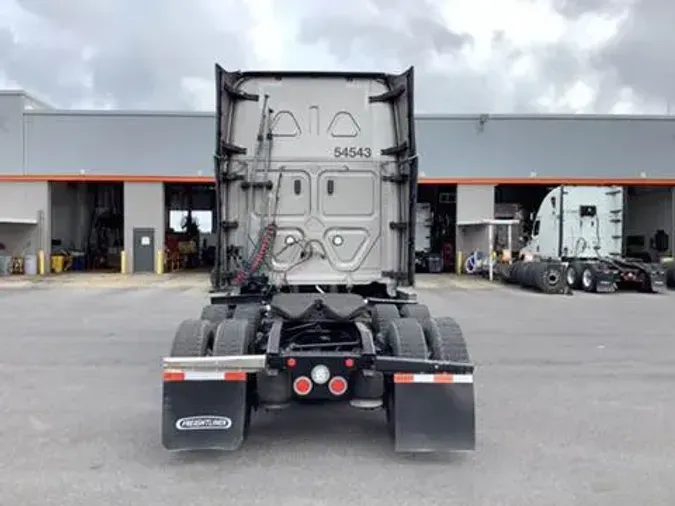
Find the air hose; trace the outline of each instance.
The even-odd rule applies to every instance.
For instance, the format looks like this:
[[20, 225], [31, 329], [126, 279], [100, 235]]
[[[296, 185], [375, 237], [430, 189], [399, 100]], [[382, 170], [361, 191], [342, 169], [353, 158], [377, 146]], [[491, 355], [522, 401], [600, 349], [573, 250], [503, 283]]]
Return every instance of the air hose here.
[[243, 267], [239, 272], [235, 280], [235, 284], [241, 286], [247, 279], [258, 271], [267, 257], [276, 236], [277, 227], [274, 223], [267, 226], [262, 234], [258, 243], [254, 249], [253, 253], [248, 261], [245, 262]]

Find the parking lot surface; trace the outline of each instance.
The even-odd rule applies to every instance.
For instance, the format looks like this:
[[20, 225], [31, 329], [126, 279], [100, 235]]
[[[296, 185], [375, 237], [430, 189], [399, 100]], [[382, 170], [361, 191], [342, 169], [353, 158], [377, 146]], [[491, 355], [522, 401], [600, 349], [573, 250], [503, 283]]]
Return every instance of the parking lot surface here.
[[249, 440], [238, 454], [170, 454], [160, 447], [160, 359], [168, 350], [176, 326], [182, 318], [198, 316], [205, 301], [205, 289], [194, 286], [85, 287], [51, 285], [0, 289], [0, 504], [22, 506], [216, 504], [373, 505], [538, 505], [668, 505], [675, 505], [675, 436], [675, 371], [674, 294], [652, 295], [638, 294], [547, 296], [512, 288], [473, 290], [430, 283], [420, 294], [435, 314], [455, 316], [462, 326], [476, 365], [477, 451], [467, 455], [410, 457], [395, 454], [384, 428], [384, 415], [355, 412], [347, 408], [324, 407], [256, 415]]

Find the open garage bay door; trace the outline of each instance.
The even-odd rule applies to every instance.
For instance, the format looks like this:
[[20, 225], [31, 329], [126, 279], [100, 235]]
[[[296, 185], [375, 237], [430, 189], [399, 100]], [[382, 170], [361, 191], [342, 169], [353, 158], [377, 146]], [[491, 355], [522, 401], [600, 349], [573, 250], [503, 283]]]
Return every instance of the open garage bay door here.
[[4, 276], [16, 273], [25, 273], [26, 258], [31, 257], [30, 267], [30, 274], [35, 274], [36, 264], [36, 253], [39, 248], [38, 219], [18, 218], [13, 218], [10, 216], [0, 216], [0, 276]]
[[674, 197], [675, 189], [665, 187], [632, 187], [626, 189], [625, 196], [624, 247], [626, 256], [638, 257], [657, 262], [664, 257], [673, 257], [675, 253], [675, 201]]

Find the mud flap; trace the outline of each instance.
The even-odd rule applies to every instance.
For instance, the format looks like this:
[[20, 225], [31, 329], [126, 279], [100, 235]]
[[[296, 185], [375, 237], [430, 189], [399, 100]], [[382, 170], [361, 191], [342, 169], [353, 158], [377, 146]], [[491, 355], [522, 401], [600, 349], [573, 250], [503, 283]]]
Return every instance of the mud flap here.
[[610, 271], [606, 271], [599, 269], [595, 269], [596, 283], [596, 293], [613, 293], [617, 290], [616, 281], [616, 277], [614, 273]]
[[394, 378], [394, 395], [393, 402], [395, 451], [400, 452], [436, 452], [473, 451], [475, 447], [475, 416], [473, 375], [405, 374], [397, 374]]
[[231, 379], [223, 380], [226, 375], [221, 374], [220, 380], [191, 380], [165, 378], [163, 385], [162, 443], [167, 450], [177, 451], [184, 450], [236, 450], [241, 446], [245, 438], [248, 426], [250, 409], [247, 400], [247, 383], [245, 373], [236, 373]]
[[652, 271], [650, 274], [651, 291], [655, 293], [663, 293], [667, 292], [667, 276], [665, 272], [656, 272]]

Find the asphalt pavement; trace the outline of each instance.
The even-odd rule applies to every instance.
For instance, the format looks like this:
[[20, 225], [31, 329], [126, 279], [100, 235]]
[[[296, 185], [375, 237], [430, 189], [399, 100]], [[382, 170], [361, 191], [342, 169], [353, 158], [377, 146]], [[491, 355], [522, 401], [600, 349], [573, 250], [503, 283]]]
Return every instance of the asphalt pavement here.
[[23, 506], [215, 504], [320, 506], [354, 504], [380, 505], [591, 506], [675, 505], [675, 369], [674, 294], [542, 295], [517, 289], [476, 290], [433, 283], [420, 294], [435, 314], [455, 316], [462, 326], [476, 365], [477, 449], [473, 454], [410, 457], [395, 454], [385, 431], [383, 415], [355, 412], [347, 408], [309, 408], [256, 416], [245, 448], [235, 454], [172, 454], [160, 446], [160, 359], [168, 350], [177, 323], [184, 318], [197, 316], [206, 300], [204, 289], [188, 286], [86, 287], [49, 285], [0, 289], [0, 506]]

